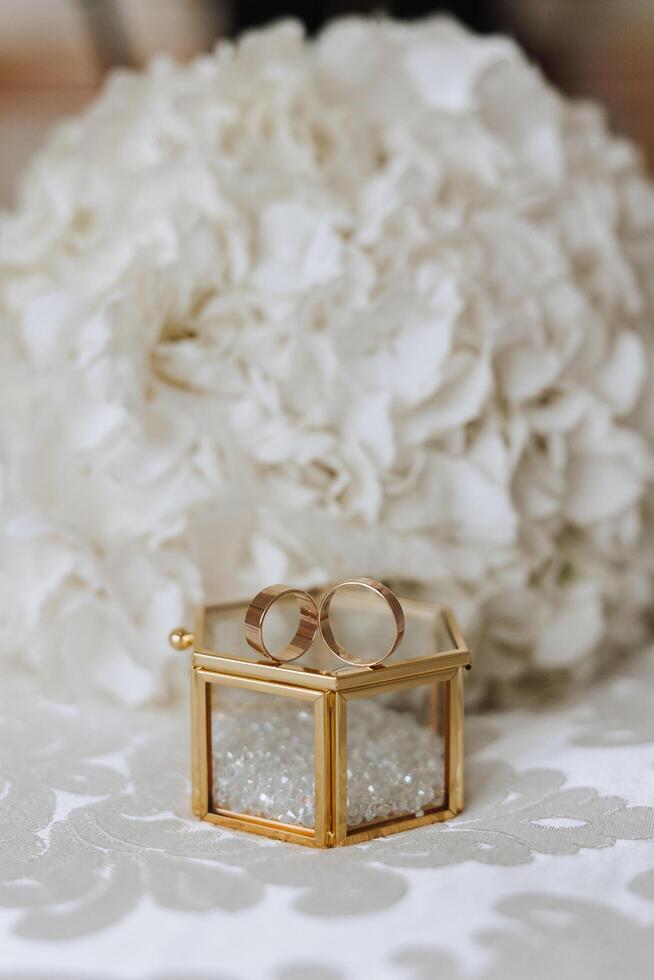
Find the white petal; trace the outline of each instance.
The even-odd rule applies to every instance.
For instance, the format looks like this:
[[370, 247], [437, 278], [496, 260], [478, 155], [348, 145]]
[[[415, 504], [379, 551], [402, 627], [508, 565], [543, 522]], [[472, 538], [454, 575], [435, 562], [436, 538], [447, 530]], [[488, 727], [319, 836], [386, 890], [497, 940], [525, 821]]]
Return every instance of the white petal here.
[[278, 293], [291, 293], [332, 280], [341, 272], [341, 241], [334, 231], [332, 221], [329, 216], [312, 210], [301, 203], [290, 200], [268, 204], [260, 216], [260, 259], [253, 275], [253, 282], [259, 289]]
[[621, 460], [593, 457], [575, 456], [571, 459], [567, 476], [568, 482], [568, 489], [565, 501], [565, 513], [569, 520], [582, 527], [610, 517], [621, 512], [641, 498], [644, 488], [640, 481]]
[[556, 352], [548, 349], [515, 348], [502, 352], [497, 359], [497, 367], [501, 388], [508, 399], [515, 402], [531, 399], [540, 394], [554, 382], [560, 372], [561, 364]]
[[464, 424], [477, 416], [491, 389], [492, 379], [491, 370], [485, 358], [461, 353], [450, 360], [444, 382], [432, 399], [402, 423], [401, 430], [403, 438], [410, 443], [420, 443], [456, 426]]
[[614, 407], [616, 414], [620, 416], [628, 413], [634, 406], [639, 396], [645, 374], [646, 361], [642, 341], [634, 332], [625, 331], [617, 336], [608, 360], [596, 379], [595, 384], [596, 389], [605, 400]]
[[539, 629], [534, 652], [536, 662], [539, 667], [550, 670], [569, 666], [590, 653], [602, 637], [604, 622], [601, 598], [593, 586], [582, 586], [571, 589], [549, 611], [546, 619]]
[[511, 45], [503, 39], [491, 38], [473, 44], [465, 34], [453, 30], [444, 33], [442, 39], [429, 41], [413, 46], [406, 55], [405, 64], [418, 94], [430, 107], [455, 112], [470, 108], [474, 103], [475, 85], [487, 67], [511, 55]]

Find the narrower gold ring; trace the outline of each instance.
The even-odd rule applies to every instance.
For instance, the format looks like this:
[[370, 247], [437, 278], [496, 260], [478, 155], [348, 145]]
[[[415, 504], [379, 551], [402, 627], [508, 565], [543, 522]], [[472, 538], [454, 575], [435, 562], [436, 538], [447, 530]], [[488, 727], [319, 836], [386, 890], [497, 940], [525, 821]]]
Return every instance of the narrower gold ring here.
[[[318, 611], [315, 601], [307, 592], [284, 585], [272, 585], [259, 592], [252, 600], [246, 612], [244, 623], [245, 638], [250, 647], [277, 662], [289, 662], [298, 658], [309, 649], [315, 637], [318, 626]], [[265, 618], [275, 601], [287, 595], [291, 595], [297, 600], [300, 608], [300, 620], [296, 633], [288, 644], [281, 650], [273, 653], [267, 648], [263, 638], [262, 629]]]
[[[367, 577], [363, 577], [340, 583], [327, 592], [321, 602], [319, 614], [319, 628], [323, 641], [338, 658], [351, 665], [374, 667], [386, 660], [397, 648], [403, 638], [405, 627], [405, 618], [401, 604], [393, 592], [381, 582]], [[395, 633], [393, 641], [390, 647], [382, 657], [372, 661], [367, 661], [354, 656], [336, 640], [329, 619], [331, 602], [336, 592], [344, 587], [361, 587], [370, 591], [382, 598], [387, 604], [393, 616], [395, 624]]]

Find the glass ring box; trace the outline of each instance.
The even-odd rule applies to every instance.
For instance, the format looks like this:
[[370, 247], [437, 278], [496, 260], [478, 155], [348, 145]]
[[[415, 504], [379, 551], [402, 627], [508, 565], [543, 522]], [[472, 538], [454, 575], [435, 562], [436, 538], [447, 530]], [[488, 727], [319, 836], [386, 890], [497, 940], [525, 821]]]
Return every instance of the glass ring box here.
[[[299, 660], [279, 664], [248, 647], [243, 626], [247, 603], [208, 606], [198, 611], [195, 634], [178, 631], [178, 650], [192, 646], [192, 778], [193, 812], [200, 818], [223, 826], [316, 847], [330, 847], [362, 841], [452, 817], [463, 809], [463, 673], [471, 657], [450, 609], [400, 597], [406, 623], [403, 641], [391, 658], [374, 667], [346, 664], [336, 657], [317, 634], [312, 646]], [[388, 648], [390, 617], [383, 603], [346, 589], [332, 606], [331, 624], [350, 649], [379, 651]], [[265, 628], [278, 631], [280, 648], [297, 627], [298, 608], [280, 603], [279, 619]], [[317, 603], [328, 589], [310, 590]]]

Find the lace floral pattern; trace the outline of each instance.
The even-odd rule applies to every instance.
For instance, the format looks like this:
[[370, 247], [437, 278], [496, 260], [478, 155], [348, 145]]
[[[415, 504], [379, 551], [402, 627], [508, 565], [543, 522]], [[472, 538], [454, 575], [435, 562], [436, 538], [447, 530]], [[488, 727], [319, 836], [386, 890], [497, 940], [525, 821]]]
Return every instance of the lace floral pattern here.
[[[361, 957], [372, 956], [381, 977], [431, 977], [450, 964], [448, 975], [523, 979], [524, 958], [546, 946], [543, 970], [552, 968], [562, 950], [571, 959], [559, 970], [561, 977], [610, 978], [619, 952], [625, 965], [623, 975], [637, 979], [646, 947], [650, 949], [654, 894], [651, 853], [654, 836], [653, 741], [647, 720], [634, 721], [619, 694], [637, 678], [646, 686], [654, 680], [654, 663], [648, 654], [617, 677], [546, 711], [502, 713], [468, 719], [467, 810], [453, 822], [324, 853], [225, 831], [190, 818], [186, 711], [133, 713], [92, 703], [80, 707], [64, 706], [14, 682], [2, 693], [0, 732], [0, 922], [6, 930], [3, 947], [16, 967], [37, 966], [46, 956], [52, 973], [87, 980], [141, 976], [174, 977], [173, 966], [183, 969], [190, 946], [198, 949], [197, 977], [202, 979], [216, 956], [225, 969], [205, 976], [346, 978], [348, 935]], [[167, 921], [181, 937], [178, 945], [155, 954], [147, 944], [148, 928], [156, 935]], [[236, 939], [244, 927], [269, 935], [259, 960]], [[624, 706], [606, 714], [605, 739], [580, 738], [607, 703]], [[118, 940], [132, 935], [142, 930], [150, 961], [139, 975], [135, 948]], [[412, 920], [425, 901], [437, 919], [450, 924], [435, 943], [432, 918]], [[93, 943], [110, 943], [113, 958], [104, 970], [92, 958]], [[374, 952], [369, 944], [379, 922], [387, 925]], [[635, 733], [628, 745], [610, 735], [627, 729]], [[280, 934], [265, 933], [273, 908]], [[466, 972], [485, 958], [490, 972]], [[306, 935], [297, 948], [281, 937]]]

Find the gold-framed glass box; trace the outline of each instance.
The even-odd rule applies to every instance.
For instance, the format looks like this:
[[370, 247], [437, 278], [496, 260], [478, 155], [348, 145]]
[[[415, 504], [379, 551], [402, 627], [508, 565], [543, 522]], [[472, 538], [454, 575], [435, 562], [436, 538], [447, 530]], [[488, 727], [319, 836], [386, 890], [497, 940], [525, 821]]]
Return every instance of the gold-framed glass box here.
[[[176, 630], [177, 649], [192, 647], [191, 679], [193, 812], [200, 818], [222, 826], [316, 847], [329, 847], [359, 842], [453, 817], [463, 809], [463, 672], [470, 664], [470, 655], [451, 610], [444, 607], [400, 597], [405, 617], [404, 641], [390, 659], [374, 667], [345, 664], [331, 653], [318, 634], [310, 650], [299, 661], [277, 664], [249, 647], [244, 636], [245, 602], [208, 606], [198, 610], [194, 634]], [[384, 649], [390, 623], [383, 606], [358, 592], [345, 592], [334, 605], [332, 622], [350, 647]], [[269, 627], [287, 638], [294, 630], [289, 624], [298, 611], [280, 605], [279, 621]], [[310, 590], [317, 603], [328, 589]]]

